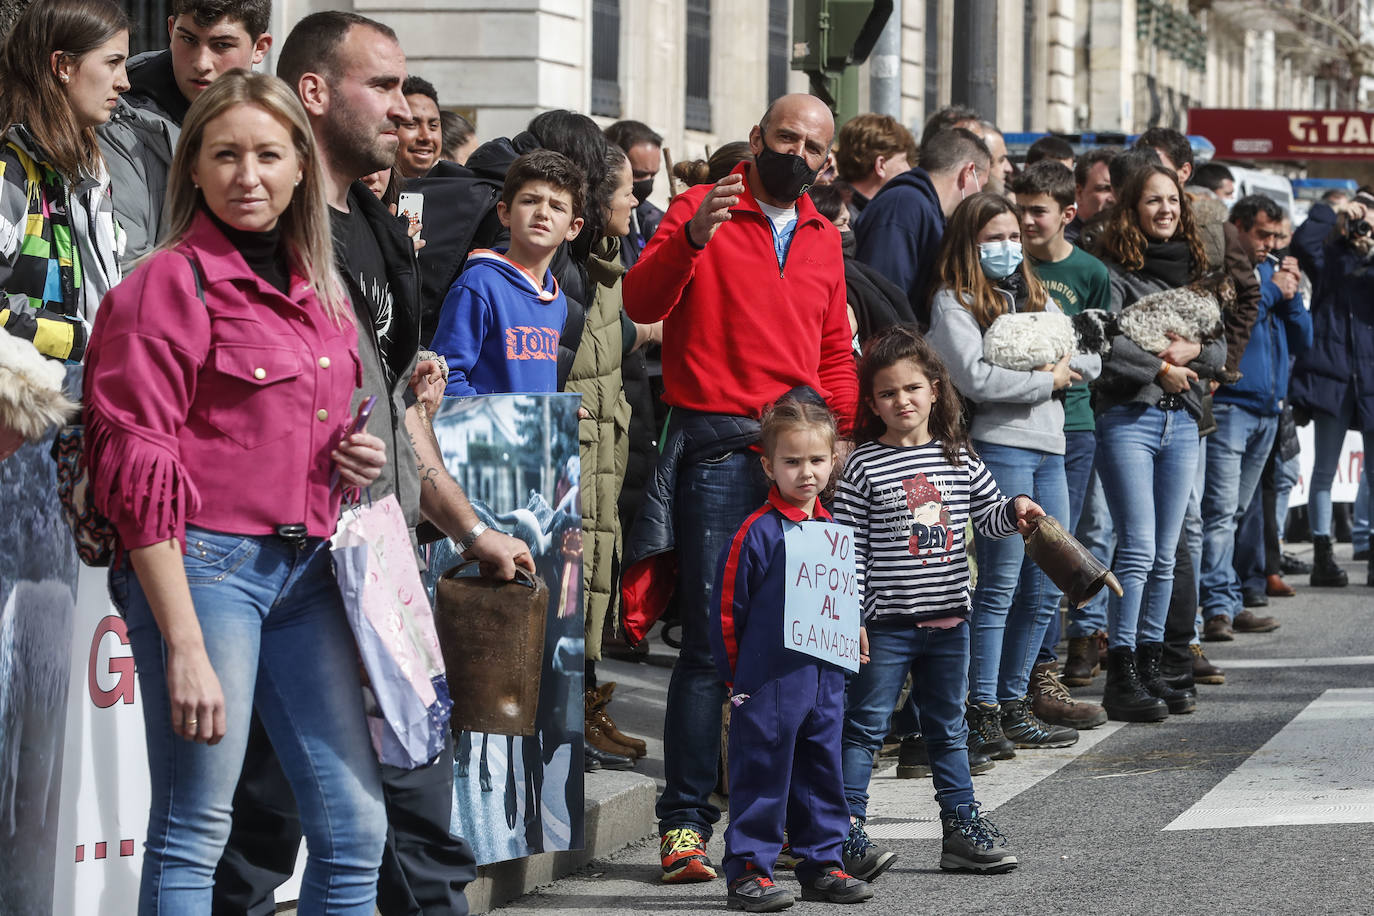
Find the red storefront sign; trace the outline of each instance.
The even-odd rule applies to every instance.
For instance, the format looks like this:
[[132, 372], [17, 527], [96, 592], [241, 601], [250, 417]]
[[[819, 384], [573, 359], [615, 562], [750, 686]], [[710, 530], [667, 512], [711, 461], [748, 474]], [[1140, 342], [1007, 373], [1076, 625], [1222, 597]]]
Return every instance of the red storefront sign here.
[[1189, 109], [1187, 134], [1205, 136], [1215, 147], [1218, 159], [1270, 159], [1287, 160], [1374, 158], [1374, 114], [1355, 111], [1306, 110]]

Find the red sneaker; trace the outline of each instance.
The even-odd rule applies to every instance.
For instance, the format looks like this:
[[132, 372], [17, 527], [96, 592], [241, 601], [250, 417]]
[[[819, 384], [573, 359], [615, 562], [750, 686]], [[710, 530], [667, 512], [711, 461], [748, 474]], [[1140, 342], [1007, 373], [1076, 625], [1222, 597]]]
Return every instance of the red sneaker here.
[[718, 876], [706, 853], [704, 837], [700, 831], [690, 827], [669, 829], [661, 838], [660, 851], [662, 871], [661, 881], [668, 883], [681, 883], [714, 880]]

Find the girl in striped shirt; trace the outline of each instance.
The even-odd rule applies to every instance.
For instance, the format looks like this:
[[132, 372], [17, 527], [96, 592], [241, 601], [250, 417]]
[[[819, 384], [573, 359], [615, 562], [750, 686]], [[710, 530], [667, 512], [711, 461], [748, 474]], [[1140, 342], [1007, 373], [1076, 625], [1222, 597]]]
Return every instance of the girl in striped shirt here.
[[846, 872], [868, 881], [890, 867], [896, 855], [871, 842], [865, 830], [870, 774], [904, 681], [910, 672], [944, 827], [941, 868], [997, 873], [1011, 870], [1018, 863], [995, 826], [980, 816], [970, 777], [965, 716], [969, 655], [969, 576], [965, 530], [969, 519], [980, 535], [997, 539], [1031, 531], [1029, 521], [1045, 513], [1027, 496], [1003, 497], [987, 468], [969, 446], [957, 394], [939, 357], [914, 328], [898, 326], [866, 344], [860, 371], [861, 410], [854, 427], [859, 445], [849, 457], [834, 499], [834, 517], [853, 528], [864, 619], [860, 649], [871, 658], [848, 684], [841, 764], [852, 825], [844, 848]]

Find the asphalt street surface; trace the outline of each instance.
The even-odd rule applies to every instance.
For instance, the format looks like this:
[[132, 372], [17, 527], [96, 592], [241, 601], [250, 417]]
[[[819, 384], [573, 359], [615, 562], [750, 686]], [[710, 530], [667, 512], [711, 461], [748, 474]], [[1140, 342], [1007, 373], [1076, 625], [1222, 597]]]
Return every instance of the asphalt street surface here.
[[[1002, 876], [977, 876], [940, 872], [938, 814], [929, 780], [895, 780], [889, 760], [875, 772], [869, 833], [901, 856], [894, 867], [874, 883], [875, 899], [855, 909], [872, 914], [920, 913], [1273, 914], [1374, 913], [1374, 857], [1368, 825], [1374, 818], [1374, 591], [1364, 586], [1364, 563], [1349, 563], [1349, 545], [1338, 545], [1352, 584], [1345, 589], [1313, 589], [1295, 577], [1296, 598], [1272, 599], [1267, 612], [1282, 621], [1278, 631], [1204, 645], [1209, 657], [1227, 671], [1225, 686], [1201, 686], [1197, 712], [1150, 725], [1112, 723], [1084, 734], [1076, 747], [1054, 751], [1024, 751], [974, 781], [984, 812], [1008, 835], [1021, 867]], [[725, 881], [671, 886], [660, 883], [656, 839], [640, 843], [500, 909], [504, 916], [549, 913], [628, 914], [725, 910]], [[668, 672], [664, 667], [605, 662], [601, 678], [621, 681], [611, 712], [624, 731], [659, 739]], [[655, 740], [640, 770], [662, 781], [661, 743]], [[834, 912], [834, 905], [798, 902], [788, 913]], [[1092, 686], [1073, 690], [1079, 698], [1101, 699], [1101, 675]], [[709, 848], [717, 865], [723, 850], [723, 819]], [[791, 874], [780, 871], [779, 883], [797, 893]], [[1310, 557], [1310, 545], [1294, 544], [1294, 552]]]

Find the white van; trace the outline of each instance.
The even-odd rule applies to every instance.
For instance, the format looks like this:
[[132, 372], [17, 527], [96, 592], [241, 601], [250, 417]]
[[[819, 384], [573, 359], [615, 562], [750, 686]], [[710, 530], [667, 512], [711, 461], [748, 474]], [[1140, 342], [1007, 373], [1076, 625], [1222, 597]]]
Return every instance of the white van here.
[[1232, 173], [1236, 186], [1235, 195], [1236, 199], [1253, 194], [1261, 194], [1270, 198], [1279, 204], [1296, 224], [1301, 221], [1295, 211], [1295, 200], [1290, 179], [1283, 175], [1268, 171], [1243, 167], [1223, 162]]

